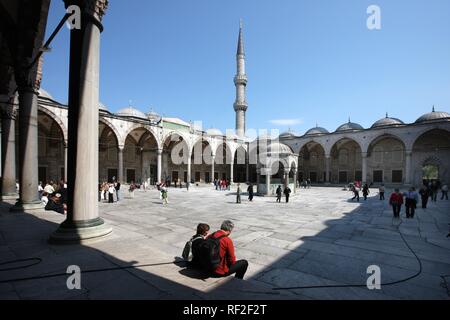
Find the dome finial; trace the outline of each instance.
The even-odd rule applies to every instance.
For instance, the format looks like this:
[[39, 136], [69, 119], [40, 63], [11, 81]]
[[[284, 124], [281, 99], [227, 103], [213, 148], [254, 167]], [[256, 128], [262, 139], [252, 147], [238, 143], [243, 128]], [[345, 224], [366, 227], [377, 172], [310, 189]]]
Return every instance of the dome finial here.
[[432, 112], [435, 112], [435, 106], [433, 104]]
[[351, 123], [351, 119], [349, 115], [348, 122], [349, 123]]
[[386, 118], [389, 118], [388, 112], [386, 112]]
[[318, 122], [316, 120], [316, 128], [318, 128]]

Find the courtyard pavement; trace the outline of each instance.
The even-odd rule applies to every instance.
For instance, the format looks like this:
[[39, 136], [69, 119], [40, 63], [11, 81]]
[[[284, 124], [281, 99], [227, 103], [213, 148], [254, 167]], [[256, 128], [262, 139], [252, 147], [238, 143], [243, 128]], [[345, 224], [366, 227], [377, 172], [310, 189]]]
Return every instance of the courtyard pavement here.
[[[100, 203], [101, 216], [113, 229], [113, 233], [103, 240], [80, 245], [60, 246], [47, 244], [48, 237], [65, 218], [53, 212], [11, 213], [7, 210], [12, 203], [2, 202], [0, 209], [0, 299], [426, 299], [449, 299], [447, 284], [450, 280], [450, 238], [446, 238], [450, 221], [450, 201], [431, 202], [426, 210], [419, 208], [414, 219], [406, 219], [402, 208], [402, 223], [393, 220], [387, 201], [378, 201], [376, 189], [367, 201], [352, 202], [350, 192], [335, 188], [318, 187], [300, 191], [287, 203], [278, 204], [273, 197], [255, 197], [251, 204], [244, 195], [242, 204], [236, 204], [233, 191], [216, 191], [209, 186], [191, 187], [189, 192], [184, 189], [169, 189], [169, 205], [162, 205], [157, 190], [137, 191], [134, 199], [126, 198], [115, 204]], [[207, 278], [177, 262], [186, 242], [194, 234], [197, 223], [208, 223], [214, 232], [226, 218], [235, 222], [235, 229], [231, 235], [235, 245], [237, 258], [249, 260], [249, 268], [244, 281], [233, 278]], [[367, 268], [374, 264], [381, 268], [381, 290], [370, 290], [365, 287], [337, 288], [313, 288], [278, 290], [273, 288], [355, 284], [365, 285], [368, 277]], [[7, 280], [65, 273], [68, 265], [77, 265], [84, 271], [96, 271], [81, 274], [81, 290], [69, 290], [65, 284], [69, 275], [3, 283]], [[1, 271], [18, 265], [2, 265], [3, 262], [34, 257], [41, 258], [42, 262], [29, 268]], [[409, 278], [421, 270], [420, 275], [405, 282], [393, 285], [384, 284]], [[403, 240], [401, 234], [420, 260], [420, 264]], [[117, 269], [132, 265], [136, 268]], [[97, 269], [111, 269], [100, 273]]]

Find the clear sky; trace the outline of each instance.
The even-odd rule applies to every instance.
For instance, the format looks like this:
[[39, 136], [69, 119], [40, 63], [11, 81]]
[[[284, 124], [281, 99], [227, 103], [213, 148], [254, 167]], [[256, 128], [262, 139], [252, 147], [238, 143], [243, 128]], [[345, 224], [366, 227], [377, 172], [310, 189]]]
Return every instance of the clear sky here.
[[[203, 121], [205, 129], [216, 127], [223, 131], [236, 125], [233, 104], [235, 97], [233, 78], [236, 72], [235, 59], [240, 17], [244, 24], [244, 36], [248, 76], [247, 97], [249, 108], [247, 112], [247, 128], [274, 128], [285, 131], [289, 128], [301, 133], [318, 124], [332, 131], [350, 119], [367, 128], [387, 113], [410, 124], [435, 105], [438, 111], [450, 111], [450, 1], [445, 0], [217, 0], [110, 0], [101, 40], [100, 98], [112, 113], [131, 104], [146, 113], [152, 108], [163, 116], [178, 117], [188, 121]], [[64, 27], [52, 45], [52, 51], [46, 54], [42, 87], [63, 103], [67, 102], [69, 50], [69, 30]], [[51, 33], [64, 14], [63, 0], [52, 0], [47, 35]], [[369, 30], [366, 26], [368, 5], [377, 4], [381, 9], [381, 30]]]

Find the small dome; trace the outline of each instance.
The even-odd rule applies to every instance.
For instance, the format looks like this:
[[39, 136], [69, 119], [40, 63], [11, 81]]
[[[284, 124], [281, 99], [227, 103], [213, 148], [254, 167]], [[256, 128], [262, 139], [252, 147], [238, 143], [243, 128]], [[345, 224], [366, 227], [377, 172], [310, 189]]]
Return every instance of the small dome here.
[[211, 128], [206, 131], [206, 134], [210, 136], [223, 136], [223, 134], [219, 129]]
[[108, 111], [108, 109], [101, 101], [99, 104], [99, 110]]
[[[293, 152], [291, 148], [285, 144], [278, 142], [272, 142], [267, 144], [267, 152], [273, 154], [292, 154]], [[265, 152], [263, 151], [262, 151], [263, 153]]]
[[322, 127], [318, 127], [318, 126], [309, 130], [305, 133], [306, 136], [313, 135], [329, 134], [329, 131], [326, 129]]
[[450, 119], [450, 114], [446, 112], [439, 111], [435, 111], [435, 109], [433, 106], [433, 111], [422, 116], [418, 119], [417, 118], [416, 123], [421, 123], [431, 121], [442, 120], [446, 119]]
[[288, 131], [284, 132], [281, 134], [280, 134], [279, 138], [281, 139], [292, 138], [296, 137], [296, 133], [293, 131], [289, 129]]
[[386, 117], [382, 119], [379, 120], [373, 124], [371, 128], [376, 128], [390, 126], [394, 126], [403, 125], [404, 123], [404, 122], [396, 118], [392, 118], [387, 115], [389, 114], [386, 114]]
[[117, 111], [117, 115], [121, 116], [132, 117], [146, 119], [147, 117], [144, 113], [130, 106]]
[[152, 110], [148, 113], [147, 114], [147, 118], [151, 120], [157, 121], [161, 120], [161, 116], [157, 113]]
[[45, 90], [41, 88], [38, 91], [39, 97], [53, 100], [55, 99]]
[[360, 125], [356, 123], [351, 122], [349, 118], [349, 122], [342, 125], [336, 129], [336, 132], [350, 131], [363, 130], [365, 129]]

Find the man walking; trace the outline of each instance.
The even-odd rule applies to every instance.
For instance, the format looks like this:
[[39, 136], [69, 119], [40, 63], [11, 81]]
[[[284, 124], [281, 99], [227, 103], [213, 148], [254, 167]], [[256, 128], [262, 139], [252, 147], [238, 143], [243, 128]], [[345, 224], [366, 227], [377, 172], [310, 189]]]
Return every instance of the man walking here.
[[284, 191], [284, 192], [286, 199], [286, 203], [289, 203], [289, 196], [290, 198], [291, 188], [290, 190], [289, 186], [287, 186]]
[[240, 205], [241, 201], [241, 190], [240, 185], [238, 182], [237, 189], [237, 194], [236, 203], [239, 203]]
[[247, 190], [248, 192], [248, 199], [251, 203], [252, 202], [254, 195], [253, 185], [251, 184], [250, 184]]
[[379, 188], [379, 194], [380, 200], [385, 200], [385, 189], [384, 184], [381, 184]]
[[399, 218], [400, 216], [401, 207], [403, 203], [403, 197], [401, 193], [400, 195], [399, 189], [395, 189], [394, 193], [392, 193], [390, 198], [389, 203], [392, 207], [394, 216], [394, 218]]
[[441, 189], [442, 194], [441, 199], [442, 200], [444, 200], [444, 196], [447, 201], [448, 199], [448, 185], [444, 183], [444, 184]]
[[120, 190], [121, 186], [120, 181], [117, 181], [117, 183], [115, 185], [116, 194], [117, 202], [120, 201]]
[[418, 195], [414, 188], [410, 188], [408, 192], [404, 193], [405, 199], [406, 214], [406, 218], [414, 218], [414, 217], [416, 206], [418, 202]]
[[279, 185], [276, 191], [277, 200], [276, 201], [277, 203], [281, 203], [282, 190], [280, 185]]

